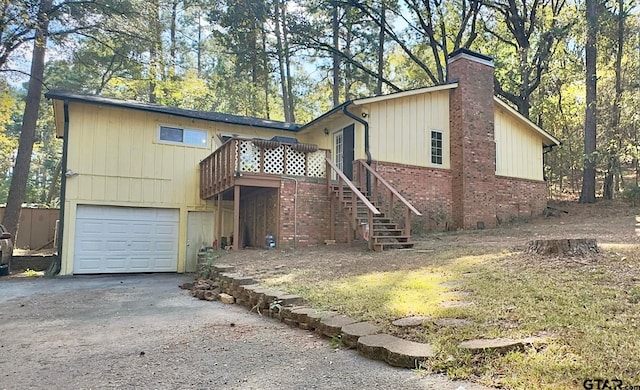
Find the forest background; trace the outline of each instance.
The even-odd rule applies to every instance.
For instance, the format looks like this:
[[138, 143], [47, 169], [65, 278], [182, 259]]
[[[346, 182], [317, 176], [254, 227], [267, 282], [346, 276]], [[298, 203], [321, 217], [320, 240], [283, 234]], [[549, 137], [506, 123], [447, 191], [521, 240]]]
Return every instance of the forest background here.
[[[41, 97], [47, 90], [56, 88], [172, 106], [304, 123], [346, 100], [438, 84], [446, 80], [446, 56], [458, 48], [467, 48], [495, 58], [495, 92], [525, 116], [562, 141], [562, 145], [545, 154], [545, 173], [550, 197], [576, 199], [582, 190], [581, 201], [593, 202], [596, 195], [611, 199], [638, 189], [638, 137], [640, 97], [640, 20], [634, 0], [573, 0], [167, 0], [0, 0], [0, 203], [30, 204], [56, 208], [59, 202], [61, 142], [55, 137], [51, 106]], [[11, 181], [23, 171], [25, 191], [11, 190]], [[18, 148], [23, 148], [21, 166]]]

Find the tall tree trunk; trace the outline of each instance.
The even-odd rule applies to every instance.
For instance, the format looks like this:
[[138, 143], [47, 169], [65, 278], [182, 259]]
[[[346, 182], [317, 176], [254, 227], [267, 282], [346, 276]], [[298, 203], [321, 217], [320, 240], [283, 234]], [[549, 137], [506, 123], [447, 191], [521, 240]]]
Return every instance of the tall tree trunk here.
[[624, 33], [625, 19], [624, 0], [617, 0], [618, 7], [617, 24], [617, 41], [615, 67], [615, 94], [612, 109], [612, 119], [611, 128], [613, 131], [613, 138], [608, 148], [608, 156], [607, 169], [604, 180], [603, 195], [603, 199], [613, 199], [614, 193], [618, 188], [616, 177], [620, 171], [618, 154], [622, 147], [620, 123], [620, 106], [622, 95], [622, 61], [624, 46]]
[[377, 82], [375, 91], [375, 95], [381, 95], [382, 93], [383, 78], [384, 66], [384, 47], [385, 35], [386, 15], [386, 0], [380, 0], [380, 26], [378, 44], [377, 69], [379, 77], [377, 78]]
[[29, 83], [16, 161], [14, 168], [5, 211], [2, 223], [15, 236], [18, 230], [21, 207], [25, 197], [35, 136], [36, 126], [41, 98], [49, 20], [48, 14], [52, 6], [52, 0], [41, 0], [38, 12], [38, 21], [36, 27], [30, 74]]
[[[56, 190], [60, 181], [59, 178], [61, 173], [62, 161], [61, 159], [56, 165], [47, 193], [46, 200], [46, 205], [50, 205], [56, 192]], [[60, 203], [62, 200], [60, 198]]]
[[[348, 62], [344, 64], [344, 79], [343, 83], [344, 89], [344, 97], [345, 101], [350, 101], [351, 97], [350, 89], [353, 84], [353, 66]], [[351, 47], [352, 40], [353, 38], [351, 30], [351, 22], [347, 26], [345, 36], [345, 44], [344, 53], [347, 58], [352, 58]]]
[[269, 60], [267, 50], [267, 38], [266, 29], [262, 23], [261, 27], [262, 49], [262, 56], [263, 66], [262, 75], [265, 98], [265, 104], [266, 118], [270, 120], [270, 105], [269, 101], [270, 95], [270, 87], [269, 80], [270, 82], [269, 71]]
[[340, 51], [339, 46], [339, 11], [338, 2], [333, 0], [332, 21], [333, 47], [335, 50], [332, 55], [333, 65], [333, 84], [332, 88], [333, 96], [333, 103], [334, 107], [340, 105], [340, 67], [341, 58], [339, 54]]
[[293, 83], [291, 73], [291, 53], [289, 49], [288, 27], [287, 20], [286, 8], [286, 4], [284, 1], [281, 7], [281, 18], [283, 34], [282, 35], [283, 41], [283, 45], [285, 60], [285, 68], [287, 83], [287, 89], [290, 113], [291, 122], [295, 122], [295, 98], [293, 90]]
[[157, 102], [157, 83], [160, 78], [161, 70], [162, 54], [160, 10], [160, 4], [159, 0], [153, 0], [150, 2], [151, 8], [151, 18], [153, 18], [151, 22], [150, 40], [149, 77], [149, 100], [152, 104]]
[[197, 36], [197, 74], [198, 78], [202, 78], [202, 11], [198, 6], [197, 17], [198, 17]]
[[582, 188], [579, 201], [581, 203], [595, 203], [595, 175], [596, 127], [596, 100], [597, 96], [596, 87], [597, 82], [596, 69], [597, 52], [596, 45], [598, 16], [597, 9], [597, 0], [586, 0], [586, 12], [587, 32], [585, 52], [586, 84], [586, 105], [584, 139], [584, 166]]
[[274, 0], [274, 20], [275, 24], [276, 46], [280, 79], [283, 107], [284, 114], [286, 122], [294, 122], [291, 118], [291, 113], [289, 99], [289, 93], [288, 93], [284, 54], [282, 32], [280, 20], [281, 14], [281, 9], [280, 0]]
[[176, 64], [177, 42], [177, 18], [178, 0], [173, 0], [171, 6], [170, 36], [169, 57], [169, 78], [174, 81], [176, 74]]

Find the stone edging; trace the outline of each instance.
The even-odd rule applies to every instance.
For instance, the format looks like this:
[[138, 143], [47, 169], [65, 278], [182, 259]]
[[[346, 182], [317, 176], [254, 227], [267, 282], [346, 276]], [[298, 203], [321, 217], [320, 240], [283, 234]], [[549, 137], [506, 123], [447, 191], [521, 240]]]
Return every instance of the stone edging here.
[[410, 368], [418, 368], [429, 358], [435, 355], [430, 345], [405, 340], [388, 334], [380, 333], [379, 327], [367, 322], [358, 322], [348, 317], [335, 312], [318, 311], [314, 309], [303, 305], [302, 297], [262, 287], [253, 279], [233, 272], [234, 268], [228, 265], [219, 264], [211, 266], [212, 278], [218, 280], [221, 293], [233, 297], [228, 303], [234, 302], [260, 314], [275, 318], [290, 326], [314, 332], [330, 338], [339, 338], [347, 348], [356, 348], [360, 354], [371, 359], [384, 361], [392, 366]]

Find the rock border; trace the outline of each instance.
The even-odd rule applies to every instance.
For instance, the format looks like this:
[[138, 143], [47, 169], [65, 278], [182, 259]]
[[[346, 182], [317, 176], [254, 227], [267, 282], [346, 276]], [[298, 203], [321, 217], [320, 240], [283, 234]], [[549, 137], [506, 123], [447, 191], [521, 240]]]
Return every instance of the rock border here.
[[[191, 288], [192, 295], [200, 299], [204, 291], [196, 290], [196, 285], [219, 292], [219, 299], [225, 303], [242, 305], [251, 311], [279, 320], [292, 327], [315, 332], [319, 335], [339, 340], [345, 347], [357, 349], [358, 353], [370, 359], [383, 361], [392, 366], [415, 369], [427, 367], [428, 360], [437, 355], [431, 345], [407, 340], [381, 332], [379, 327], [369, 322], [360, 322], [336, 312], [330, 311], [320, 311], [304, 305], [303, 297], [263, 287], [252, 278], [233, 272], [235, 267], [225, 264], [210, 265], [212, 280], [183, 284], [181, 288]], [[467, 340], [457, 346], [473, 353], [489, 350], [504, 352], [516, 349], [523, 349], [523, 346], [547, 342], [545, 338], [532, 337], [523, 339]], [[424, 317], [425, 322], [434, 321], [428, 317]]]
[[417, 368], [426, 360], [435, 355], [431, 346], [402, 339], [388, 334], [380, 333], [380, 327], [368, 322], [360, 322], [336, 312], [320, 311], [304, 305], [302, 297], [263, 287], [252, 278], [236, 273], [233, 266], [225, 264], [216, 264], [210, 266], [213, 281], [219, 288], [221, 301], [228, 303], [234, 303], [245, 307], [262, 315], [277, 319], [292, 327], [297, 327], [304, 330], [313, 331], [322, 336], [339, 340], [345, 347], [355, 349], [362, 355], [371, 359], [382, 360], [394, 367]]

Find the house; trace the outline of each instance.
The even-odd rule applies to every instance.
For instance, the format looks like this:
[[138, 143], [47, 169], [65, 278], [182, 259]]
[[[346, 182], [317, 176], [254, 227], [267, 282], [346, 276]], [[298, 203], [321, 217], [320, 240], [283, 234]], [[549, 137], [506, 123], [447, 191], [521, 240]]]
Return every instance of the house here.
[[543, 153], [560, 142], [493, 95], [493, 63], [491, 58], [466, 50], [458, 50], [449, 57], [449, 80], [446, 84], [346, 102], [304, 125], [239, 116], [189, 110], [52, 90], [45, 95], [53, 102], [58, 137], [64, 138], [60, 252], [63, 274], [142, 272], [194, 272], [197, 252], [203, 246], [262, 247], [272, 241], [280, 249], [322, 244], [326, 240], [349, 242], [357, 237], [367, 239], [371, 248], [412, 247], [411, 229], [471, 229], [491, 227], [508, 218], [540, 214], [546, 208], [546, 186], [543, 176]]

